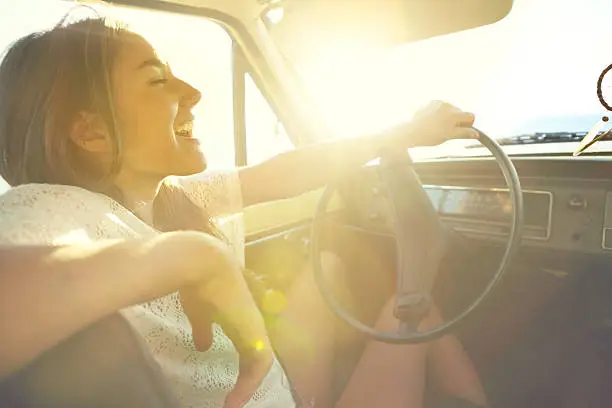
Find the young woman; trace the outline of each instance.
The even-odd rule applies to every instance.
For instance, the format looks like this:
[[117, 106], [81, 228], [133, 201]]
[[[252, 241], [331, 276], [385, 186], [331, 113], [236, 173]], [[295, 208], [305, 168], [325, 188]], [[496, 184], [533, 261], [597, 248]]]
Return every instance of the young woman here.
[[[169, 239], [176, 249], [181, 245], [195, 248], [189, 257], [169, 249], [165, 254], [144, 250], [132, 251], [125, 260], [135, 272], [126, 272], [122, 288], [108, 298], [121, 297], [121, 305], [143, 302], [141, 292], [164, 281], [167, 295], [122, 311], [146, 340], [184, 407], [240, 406], [247, 401], [251, 407], [285, 407], [295, 405], [290, 384], [299, 400], [327, 406], [332, 370], [327, 361], [333, 353], [333, 318], [321, 301], [306, 270], [289, 295], [288, 306], [282, 317], [301, 330], [315, 355], [305, 360], [303, 350], [288, 332], [276, 331], [271, 336], [287, 375], [274, 356], [260, 316], [240, 272], [244, 262], [242, 230], [239, 217], [226, 216], [240, 213], [244, 206], [289, 197], [323, 186], [376, 156], [381, 147], [392, 145], [402, 149], [417, 145], [435, 145], [449, 138], [474, 138], [473, 116], [442, 102], [432, 103], [409, 123], [384, 134], [305, 147], [279, 155], [259, 165], [229, 172], [205, 173], [206, 160], [192, 131], [194, 118], [191, 110], [202, 98], [199, 92], [173, 75], [168, 64], [161, 62], [151, 45], [136, 34], [107, 24], [103, 19], [88, 19], [26, 36], [10, 46], [0, 66], [0, 174], [13, 188], [0, 199], [0, 244], [68, 244], [111, 240], [157, 242]], [[474, 370], [457, 340], [449, 336], [432, 343], [412, 346], [391, 346], [370, 342], [336, 407], [418, 407], [422, 405], [426, 365], [443, 391], [484, 406], [484, 394]], [[72, 325], [77, 325], [107, 309], [101, 304], [84, 301]], [[181, 285], [165, 276], [173, 265], [198, 277]], [[323, 263], [330, 275], [342, 274], [343, 265], [336, 257], [327, 253]], [[384, 329], [396, 324], [389, 306], [383, 309], [377, 327]], [[92, 273], [90, 291], [102, 286], [103, 275]], [[424, 324], [437, 324], [441, 319], [434, 311]], [[310, 302], [295, 307], [292, 298]], [[179, 230], [199, 231], [176, 235]], [[118, 276], [109, 273], [109, 282]]]

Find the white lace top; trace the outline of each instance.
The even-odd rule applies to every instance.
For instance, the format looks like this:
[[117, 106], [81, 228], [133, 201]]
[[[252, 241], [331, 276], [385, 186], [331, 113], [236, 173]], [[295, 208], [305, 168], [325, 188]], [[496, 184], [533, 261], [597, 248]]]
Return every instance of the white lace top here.
[[[0, 244], [65, 244], [155, 235], [156, 231], [143, 222], [123, 206], [106, 196], [75, 187], [43, 184], [31, 184], [13, 188], [0, 197]], [[128, 308], [121, 311], [142, 335], [174, 388], [176, 393], [184, 407], [221, 407], [225, 397], [236, 382], [238, 369], [238, 355], [232, 343], [219, 326], [214, 326], [214, 338], [212, 348], [205, 352], [198, 352], [193, 343], [190, 326], [179, 302], [178, 293], [173, 293], [148, 303]], [[244, 263], [244, 234], [241, 216], [242, 200], [239, 180], [236, 172], [206, 173], [196, 176], [178, 179], [191, 199], [206, 209], [232, 244], [237, 257]], [[276, 360], [269, 373], [247, 406], [255, 408], [294, 407], [289, 384], [281, 367]]]

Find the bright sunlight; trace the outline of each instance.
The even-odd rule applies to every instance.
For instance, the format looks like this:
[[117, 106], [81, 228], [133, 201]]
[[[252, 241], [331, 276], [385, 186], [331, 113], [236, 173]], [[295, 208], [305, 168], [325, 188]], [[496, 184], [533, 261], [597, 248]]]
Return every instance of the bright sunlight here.
[[476, 113], [478, 126], [491, 135], [502, 136], [519, 132], [523, 123], [544, 116], [596, 114], [604, 113], [596, 98], [595, 87], [598, 75], [612, 60], [612, 40], [608, 27], [609, 0], [516, 0], [510, 15], [496, 24], [402, 46], [373, 55], [358, 55], [359, 45], [348, 42], [340, 48], [326, 49], [326, 55], [309, 65], [298, 68], [334, 135], [346, 137], [377, 131], [409, 119], [414, 111], [431, 100], [440, 99]]

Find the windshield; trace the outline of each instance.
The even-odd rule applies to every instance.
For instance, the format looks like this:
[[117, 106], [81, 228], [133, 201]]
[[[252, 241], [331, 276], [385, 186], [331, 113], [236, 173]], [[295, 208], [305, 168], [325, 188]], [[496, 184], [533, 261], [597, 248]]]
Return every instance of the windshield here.
[[588, 131], [606, 112], [597, 99], [596, 88], [598, 76], [612, 61], [612, 35], [608, 26], [612, 11], [608, 0], [514, 0], [514, 7], [510, 14], [500, 22], [487, 26], [401, 46], [373, 56], [345, 56], [338, 50], [315, 63], [297, 68], [323, 115], [334, 137], [349, 137], [383, 129], [410, 119], [414, 111], [432, 99], [440, 99], [477, 114], [476, 126], [491, 136], [502, 137], [529, 132]]

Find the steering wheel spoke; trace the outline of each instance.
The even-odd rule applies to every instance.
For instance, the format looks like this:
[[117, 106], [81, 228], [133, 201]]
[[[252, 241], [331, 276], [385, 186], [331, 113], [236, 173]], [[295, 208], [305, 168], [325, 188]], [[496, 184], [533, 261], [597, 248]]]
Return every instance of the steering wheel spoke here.
[[401, 293], [399, 289], [395, 299], [394, 315], [400, 322], [404, 322], [411, 324], [414, 322], [419, 322], [428, 315], [432, 302], [431, 295], [428, 293]]
[[419, 319], [427, 315], [431, 302], [431, 290], [443, 256], [446, 251], [446, 234], [436, 211], [422, 185], [408, 153], [390, 154], [382, 158], [379, 168], [380, 177], [387, 190], [397, 236], [396, 285], [395, 317], [404, 321]]
[[397, 335], [403, 337], [410, 335], [411, 336], [418, 332], [418, 328], [419, 322], [408, 322], [400, 321], [397, 332]]

